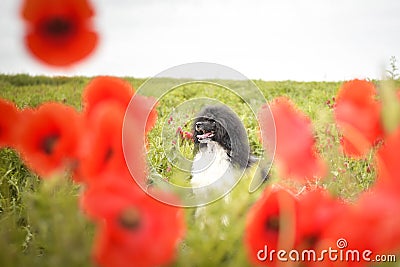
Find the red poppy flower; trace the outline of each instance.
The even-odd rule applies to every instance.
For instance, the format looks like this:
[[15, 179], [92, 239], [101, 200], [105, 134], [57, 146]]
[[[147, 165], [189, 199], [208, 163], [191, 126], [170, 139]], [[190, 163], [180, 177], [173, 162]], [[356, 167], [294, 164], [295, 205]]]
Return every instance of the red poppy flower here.
[[250, 261], [256, 264], [264, 264], [271, 267], [277, 263], [277, 258], [268, 256], [271, 250], [285, 249], [289, 251], [293, 247], [295, 240], [295, 219], [298, 205], [296, 197], [288, 190], [278, 186], [275, 186], [264, 191], [261, 197], [250, 210], [247, 216], [244, 240]]
[[400, 150], [400, 126], [395, 132], [385, 138], [385, 141], [381, 148], [378, 151], [376, 155], [377, 167], [377, 171], [378, 175], [375, 187], [377, 191], [378, 190], [386, 192], [392, 192], [395, 194], [399, 194], [400, 190], [400, 159], [398, 154]]
[[125, 110], [128, 106], [131, 99], [134, 94], [134, 90], [130, 83], [122, 79], [116, 77], [106, 76], [98, 76], [100, 77], [93, 78], [85, 88], [82, 97], [84, 108], [84, 112], [89, 116], [98, 104], [106, 102], [115, 102], [119, 104]]
[[111, 179], [103, 179], [99, 182], [89, 187], [82, 197], [82, 206], [89, 216], [99, 223], [93, 254], [96, 263], [104, 267], [147, 266], [156, 266], [168, 264], [175, 258], [175, 254], [178, 243], [182, 238], [185, 230], [184, 215], [181, 209], [159, 202], [140, 190], [132, 180], [128, 178], [116, 179], [112, 176]]
[[132, 86], [126, 81], [117, 77], [101, 76], [93, 79], [86, 87], [83, 94], [83, 100], [86, 114], [90, 116], [90, 115], [93, 110], [99, 103], [108, 102], [117, 102], [126, 110], [130, 104], [128, 111], [129, 116], [135, 120], [137, 124], [137, 128], [141, 128], [141, 124], [143, 124], [143, 128], [146, 134], [153, 128], [157, 119], [157, 112], [155, 108], [157, 104], [155, 99], [151, 97], [147, 97], [136, 95], [132, 98], [135, 92]]
[[356, 157], [361, 157], [365, 155], [374, 143], [376, 143], [382, 136], [383, 132], [380, 118], [381, 104], [376, 99], [376, 91], [373, 83], [363, 80], [353, 80], [343, 84], [338, 93], [336, 105], [334, 110], [336, 122], [343, 135], [342, 144], [343, 150], [346, 155]]
[[57, 171], [61, 170], [68, 164], [73, 164], [76, 158], [77, 146], [81, 132], [81, 117], [73, 108], [57, 103], [47, 103], [42, 105], [36, 110], [24, 112], [22, 114], [20, 132], [20, 149], [23, 157], [29, 167], [43, 177], [47, 177]]
[[[77, 174], [86, 180], [96, 178], [98, 173], [108, 169], [113, 169], [126, 168], [126, 160], [134, 163], [128, 166], [133, 176], [140, 181], [145, 181], [146, 166], [145, 159], [145, 135], [153, 126], [157, 117], [157, 112], [153, 108], [155, 101], [153, 98], [148, 98], [137, 95], [131, 100], [134, 94], [132, 86], [126, 81], [115, 77], [101, 76], [95, 78], [87, 85], [83, 94], [84, 112], [88, 124], [81, 151], [81, 174]], [[133, 104], [128, 107], [134, 106], [134, 112], [125, 112], [126, 109], [131, 110], [127, 107], [132, 100]], [[123, 140], [122, 136], [127, 136]]]
[[[316, 255], [321, 259], [318, 261], [307, 261], [307, 266], [346, 266], [350, 267], [361, 266], [369, 266], [362, 259], [363, 248], [358, 246], [358, 239], [349, 238], [359, 230], [356, 229], [361, 222], [359, 217], [356, 216], [354, 210], [354, 206], [348, 205], [344, 205], [340, 215], [333, 217], [331, 222], [327, 224], [327, 228], [323, 230], [317, 242], [312, 249], [316, 252]], [[351, 250], [357, 250], [358, 248], [360, 252], [360, 260], [356, 259], [352, 260], [352, 254], [348, 254], [348, 259], [346, 262], [346, 251]], [[329, 251], [337, 251], [332, 254], [333, 258], [327, 253], [323, 254], [323, 251]], [[342, 260], [340, 260], [340, 253], [343, 253]], [[368, 233], [365, 231], [364, 235]]]
[[[275, 135], [269, 131], [276, 130], [276, 140], [275, 161], [278, 169], [281, 175], [300, 179], [317, 177], [323, 177], [326, 172], [326, 165], [319, 156], [316, 151], [315, 144], [315, 139], [309, 118], [296, 109], [289, 99], [282, 97], [274, 100], [270, 105], [274, 120], [269, 119], [266, 107], [259, 112], [259, 120], [262, 125], [263, 130], [263, 140], [269, 140]], [[263, 143], [264, 147], [268, 150], [268, 144]]]
[[91, 19], [94, 13], [93, 9], [89, 2], [85, 0], [25, 0], [22, 6], [21, 13], [27, 24], [27, 32], [25, 38], [26, 45], [32, 54], [43, 62], [53, 66], [68, 66], [81, 60], [92, 53], [98, 42], [98, 35], [93, 29], [92, 23]]
[[321, 237], [323, 232], [332, 221], [341, 214], [346, 207], [344, 203], [333, 197], [326, 191], [322, 189], [318, 189], [314, 191], [310, 191], [299, 197], [297, 224], [297, 246], [302, 249], [308, 249], [313, 248], [317, 244]]
[[[85, 182], [97, 181], [99, 175], [103, 172], [113, 170], [118, 172], [127, 168], [124, 156], [122, 137], [122, 130], [125, 111], [122, 106], [114, 102], [108, 103], [106, 102], [98, 105], [90, 117], [85, 120], [86, 127], [81, 142], [79, 153], [80, 157], [79, 166], [79, 174]], [[144, 152], [144, 143], [139, 142], [142, 138], [136, 132], [131, 126], [132, 140], [129, 140], [129, 144], [124, 144], [131, 157], [134, 157], [136, 173], [138, 179], [144, 179], [145, 169], [146, 165]]]
[[14, 104], [0, 98], [0, 114], [1, 112], [0, 121], [0, 147], [14, 147], [16, 140], [16, 128], [19, 124], [19, 112]]
[[[320, 188], [313, 191], [308, 191], [299, 197], [297, 217], [296, 220], [296, 242], [295, 249], [303, 256], [302, 252], [311, 250], [315, 251], [315, 255], [310, 254], [301, 259], [304, 266], [321, 266], [321, 262], [326, 266], [332, 265], [327, 256], [323, 261], [316, 261], [321, 255], [322, 250], [327, 249], [326, 242], [327, 237], [325, 231], [332, 223], [336, 223], [336, 220], [343, 219], [343, 214], [346, 214], [347, 205], [337, 199], [330, 196], [328, 192]], [[336, 240], [342, 236], [329, 236], [329, 240]]]

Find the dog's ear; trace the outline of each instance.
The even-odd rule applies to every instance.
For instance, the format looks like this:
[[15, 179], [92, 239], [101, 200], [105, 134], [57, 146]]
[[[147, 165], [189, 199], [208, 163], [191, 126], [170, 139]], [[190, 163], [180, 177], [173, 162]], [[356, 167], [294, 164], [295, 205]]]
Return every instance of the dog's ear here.
[[229, 115], [225, 116], [226, 118], [226, 131], [227, 131], [225, 140], [228, 144], [230, 155], [232, 162], [242, 168], [247, 167], [250, 150], [248, 142], [247, 133], [241, 120], [233, 112], [229, 111]]
[[216, 123], [215, 140], [221, 144], [228, 152], [230, 154], [232, 148], [231, 139], [228, 132], [227, 128], [228, 126], [226, 122], [223, 118], [220, 118]]

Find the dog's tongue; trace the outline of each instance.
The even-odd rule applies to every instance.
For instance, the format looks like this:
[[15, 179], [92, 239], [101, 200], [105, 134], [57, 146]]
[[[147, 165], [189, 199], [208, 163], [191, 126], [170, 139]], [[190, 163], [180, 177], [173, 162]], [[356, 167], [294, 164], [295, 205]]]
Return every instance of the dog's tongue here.
[[197, 138], [202, 139], [209, 138], [207, 137], [212, 137], [213, 135], [213, 133], [212, 132], [209, 132], [205, 133], [201, 135], [197, 135]]

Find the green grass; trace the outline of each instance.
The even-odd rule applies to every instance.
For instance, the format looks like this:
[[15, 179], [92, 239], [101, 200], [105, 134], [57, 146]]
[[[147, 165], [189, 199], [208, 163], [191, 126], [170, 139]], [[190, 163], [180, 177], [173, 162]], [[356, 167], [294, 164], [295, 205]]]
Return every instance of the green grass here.
[[[29, 172], [19, 159], [18, 154], [10, 149], [2, 149], [0, 155], [0, 266], [90, 266], [90, 249], [93, 236], [93, 227], [79, 211], [78, 202], [80, 187], [61, 177], [48, 181], [42, 181], [35, 175]], [[355, 199], [359, 193], [369, 188], [374, 181], [373, 156], [363, 160], [352, 160], [338, 155], [339, 138], [333, 122], [332, 111], [325, 102], [335, 96], [341, 83], [335, 82], [295, 82], [291, 81], [271, 82], [256, 80], [254, 82], [268, 101], [280, 96], [288, 96], [306, 114], [311, 118], [316, 133], [318, 149], [329, 165], [329, 174], [322, 183], [333, 193], [350, 200]], [[149, 160], [155, 171], [172, 182], [181, 185], [188, 185], [187, 178], [168, 162], [165, 153], [170, 156], [179, 151], [188, 159], [193, 157], [193, 142], [177, 138], [176, 130], [179, 125], [186, 131], [190, 131], [190, 120], [198, 110], [199, 106], [189, 105], [180, 109], [174, 109], [185, 102], [201, 97], [215, 98], [231, 107], [241, 118], [247, 130], [252, 151], [258, 156], [263, 152], [257, 137], [257, 121], [250, 109], [239, 97], [230, 91], [215, 85], [203, 84], [189, 84], [178, 87], [160, 99], [160, 103], [157, 108], [159, 116], [158, 122], [149, 135]], [[248, 177], [233, 190], [231, 203], [220, 201], [207, 208], [207, 220], [193, 220], [193, 209], [186, 209], [187, 221], [187, 235], [179, 250], [176, 266], [248, 266], [242, 242], [244, 220], [247, 210], [260, 194], [260, 190], [253, 194], [247, 194]], [[78, 110], [82, 109], [81, 96], [84, 86], [91, 80], [86, 77], [31, 77], [27, 75], [0, 75], [0, 97], [14, 102], [21, 108], [37, 106], [46, 101], [57, 101], [73, 106]], [[136, 89], [146, 80], [142, 79], [126, 78]], [[223, 215], [229, 219], [227, 223], [222, 222]], [[177, 140], [177, 145], [170, 144], [170, 140]], [[173, 121], [168, 125], [168, 120], [172, 115]], [[166, 145], [163, 136], [169, 141]], [[235, 81], [230, 82], [235, 87]]]

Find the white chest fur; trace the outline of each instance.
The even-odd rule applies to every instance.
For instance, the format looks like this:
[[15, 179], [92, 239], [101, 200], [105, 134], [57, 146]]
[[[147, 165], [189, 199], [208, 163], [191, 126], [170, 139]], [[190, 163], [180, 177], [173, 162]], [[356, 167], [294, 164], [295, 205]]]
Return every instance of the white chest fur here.
[[207, 144], [207, 146], [201, 147], [199, 151], [193, 160], [191, 184], [193, 188], [193, 192], [197, 195], [202, 194], [207, 194], [211, 190], [224, 191], [225, 186], [231, 186], [234, 180], [231, 162], [224, 148], [220, 146], [217, 142], [212, 141]]

